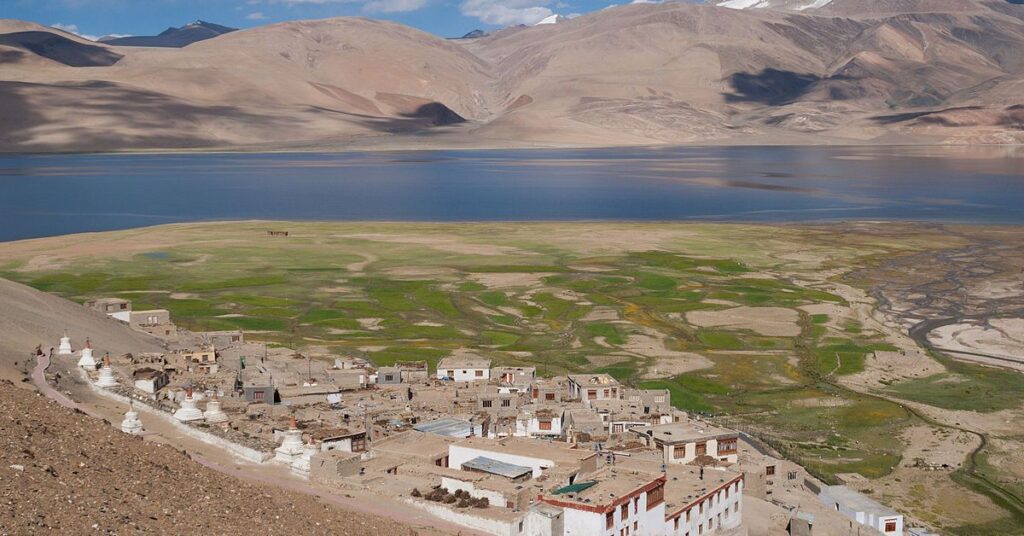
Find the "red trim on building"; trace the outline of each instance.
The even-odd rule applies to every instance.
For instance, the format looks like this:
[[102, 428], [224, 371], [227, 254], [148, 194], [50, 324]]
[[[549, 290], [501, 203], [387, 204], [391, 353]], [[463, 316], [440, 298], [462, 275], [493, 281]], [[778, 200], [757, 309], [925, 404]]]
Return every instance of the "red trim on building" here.
[[660, 476], [649, 483], [635, 489], [627, 494], [616, 499], [612, 502], [606, 505], [597, 505], [583, 504], [573, 501], [565, 501], [547, 497], [543, 495], [538, 496], [539, 501], [555, 506], [603, 514], [613, 510], [634, 497], [664, 485], [667, 481], [666, 476]]

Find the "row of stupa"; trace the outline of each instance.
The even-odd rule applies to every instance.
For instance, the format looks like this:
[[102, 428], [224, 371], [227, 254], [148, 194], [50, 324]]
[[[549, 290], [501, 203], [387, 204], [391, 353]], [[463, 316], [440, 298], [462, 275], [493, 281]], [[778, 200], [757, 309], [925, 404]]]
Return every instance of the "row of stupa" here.
[[[274, 460], [288, 465], [296, 472], [305, 475], [309, 475], [311, 458], [319, 450], [312, 441], [304, 444], [302, 440], [302, 432], [298, 429], [296, 421], [292, 417], [290, 428], [284, 432], [282, 443], [275, 451]], [[208, 402], [205, 413], [199, 409], [193, 391], [189, 388], [178, 410], [173, 414], [174, 418], [182, 422], [193, 422], [203, 420], [211, 424], [226, 424], [229, 419], [222, 409], [220, 400], [215, 396]], [[118, 386], [108, 355], [104, 357], [96, 383], [97, 387], [106, 388]], [[140, 436], [144, 431], [138, 413], [130, 406], [121, 425], [122, 432]], [[96, 370], [97, 364], [94, 357], [91, 341], [87, 338], [78, 362], [78, 366], [87, 370]], [[58, 349], [58, 355], [74, 355], [70, 338], [66, 333], [61, 337]]]

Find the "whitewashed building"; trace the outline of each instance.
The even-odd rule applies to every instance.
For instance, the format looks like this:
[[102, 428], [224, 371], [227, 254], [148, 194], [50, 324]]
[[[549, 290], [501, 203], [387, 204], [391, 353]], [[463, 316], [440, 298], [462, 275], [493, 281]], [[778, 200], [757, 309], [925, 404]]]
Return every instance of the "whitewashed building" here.
[[864, 495], [843, 485], [823, 486], [818, 494], [819, 500], [860, 524], [873, 528], [886, 536], [903, 536], [904, 530], [904, 520], [902, 515]]
[[445, 379], [458, 382], [485, 381], [490, 380], [490, 370], [491, 360], [485, 358], [473, 356], [462, 356], [460, 357], [448, 357], [441, 360], [438, 364], [436, 374], [437, 379], [445, 380]]

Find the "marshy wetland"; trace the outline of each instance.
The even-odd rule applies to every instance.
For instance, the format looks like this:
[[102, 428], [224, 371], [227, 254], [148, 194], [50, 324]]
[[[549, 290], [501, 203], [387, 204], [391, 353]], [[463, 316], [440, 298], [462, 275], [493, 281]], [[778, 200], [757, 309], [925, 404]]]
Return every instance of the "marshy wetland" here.
[[[1011, 314], [1024, 297], [1018, 270], [1024, 255], [1017, 229], [892, 223], [878, 224], [781, 225], [597, 223], [447, 224], [243, 222], [184, 224], [0, 244], [0, 275], [80, 302], [96, 296], [129, 298], [137, 309], [167, 308], [180, 326], [196, 329], [245, 329], [248, 338], [293, 347], [319, 359], [358, 354], [380, 365], [411, 359], [435, 361], [455, 350], [470, 349], [503, 364], [533, 365], [545, 376], [584, 371], [606, 372], [631, 385], [670, 389], [674, 405], [749, 432], [828, 481], [845, 472], [869, 477], [859, 488], [916, 518], [958, 534], [1013, 533], [1024, 519], [1021, 420], [1024, 383], [1018, 371], [982, 366], [925, 350], [907, 334], [908, 328], [938, 314], [964, 314], [941, 300], [955, 293], [975, 317]], [[956, 288], [948, 288], [950, 270], [960, 270]], [[985, 270], [966, 270], [971, 254]], [[1005, 281], [996, 294], [983, 284]], [[287, 230], [289, 236], [269, 237], [268, 230]]]

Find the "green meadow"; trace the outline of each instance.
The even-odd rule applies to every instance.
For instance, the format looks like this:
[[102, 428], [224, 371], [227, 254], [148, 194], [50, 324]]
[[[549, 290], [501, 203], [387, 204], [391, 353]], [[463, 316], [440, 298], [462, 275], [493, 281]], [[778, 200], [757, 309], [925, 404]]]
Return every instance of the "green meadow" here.
[[[829, 315], [809, 315], [798, 308], [819, 303], [847, 305], [842, 297], [824, 290], [815, 273], [828, 266], [853, 265], [875, 256], [917, 250], [921, 246], [867, 238], [839, 241], [823, 230], [729, 225], [543, 224], [424, 225], [420, 224], [273, 224], [290, 230], [289, 238], [267, 237], [265, 223], [183, 225], [96, 235], [93, 240], [120, 245], [116, 253], [78, 256], [73, 263], [27, 269], [27, 257], [0, 264], [0, 275], [80, 302], [101, 296], [131, 299], [135, 309], [167, 308], [177, 324], [192, 330], [245, 329], [248, 339], [302, 348], [315, 347], [337, 355], [360, 355], [382, 366], [401, 360], [426, 360], [432, 365], [455, 349], [469, 348], [502, 364], [533, 365], [544, 375], [603, 371], [630, 385], [670, 390], [673, 404], [751, 431], [824, 478], [852, 470], [873, 478], [887, 474], [900, 459], [899, 432], [914, 421], [900, 406], [835, 387], [835, 378], [860, 372], [873, 351], [892, 349], [876, 334], [851, 319], [829, 328]], [[800, 335], [793, 337], [766, 336], [744, 328], [700, 327], [687, 321], [688, 312], [724, 310], [739, 306], [778, 307], [800, 310]], [[980, 397], [1003, 384], [982, 374], [968, 384], [937, 390], [941, 377], [891, 387], [900, 394], [938, 405], [986, 410], [1002, 406]], [[654, 365], [695, 354], [702, 356], [711, 366], [665, 377], [647, 375]], [[158, 231], [161, 240], [145, 240]]]

